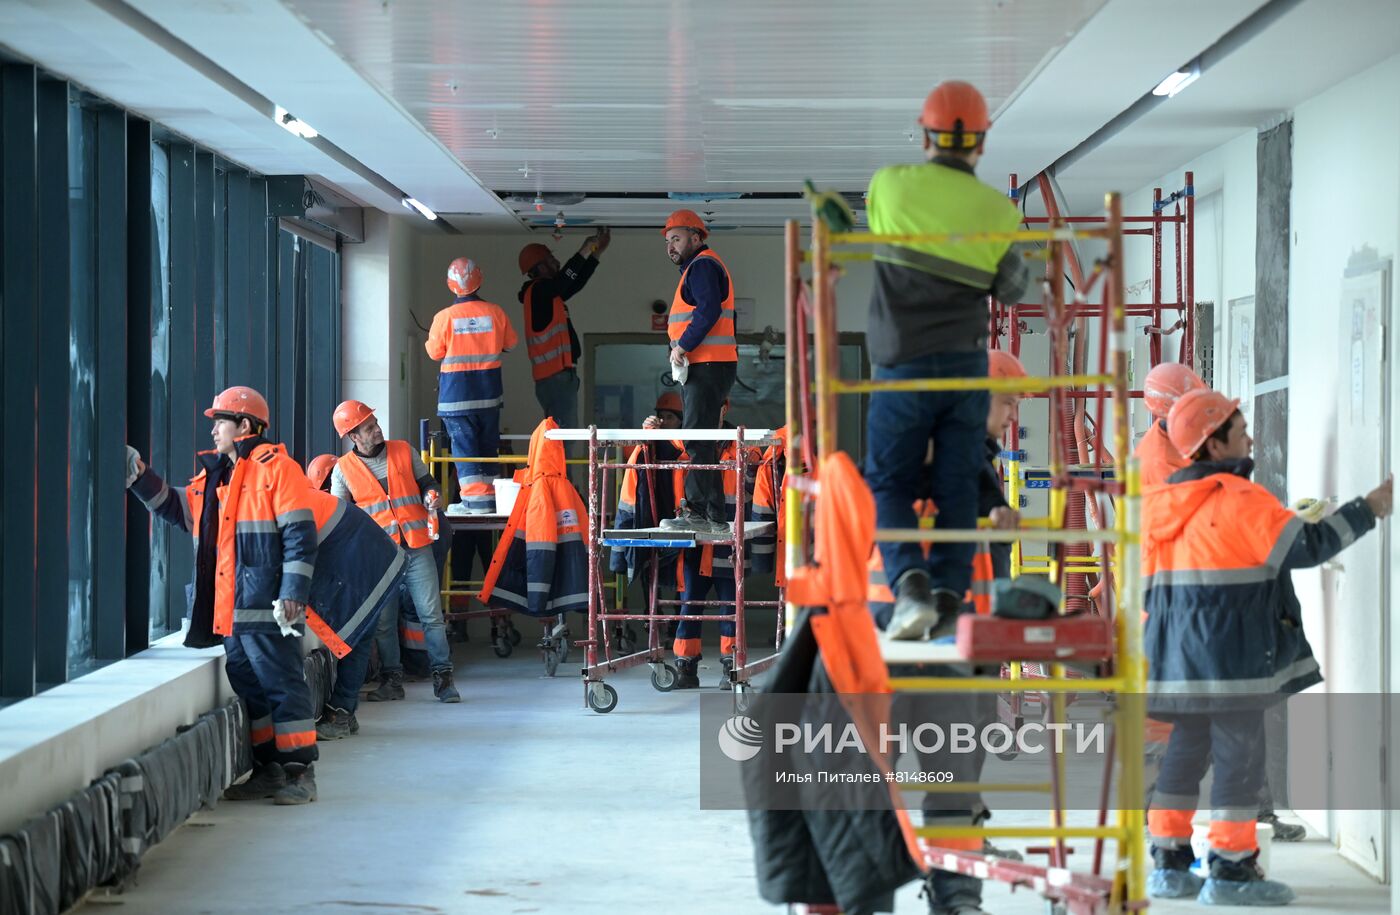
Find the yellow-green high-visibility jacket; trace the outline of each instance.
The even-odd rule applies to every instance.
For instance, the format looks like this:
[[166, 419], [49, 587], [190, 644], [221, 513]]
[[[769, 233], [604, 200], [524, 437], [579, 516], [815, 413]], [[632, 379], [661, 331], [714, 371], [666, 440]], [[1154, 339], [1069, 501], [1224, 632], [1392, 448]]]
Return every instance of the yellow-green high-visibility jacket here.
[[[1000, 301], [1018, 302], [1030, 280], [1024, 259], [1005, 241], [880, 245], [875, 249], [876, 277], [871, 300], [867, 338], [873, 363], [891, 365], [939, 352], [965, 352], [985, 349], [989, 322], [987, 295], [994, 294]], [[1005, 195], [976, 178], [970, 165], [946, 156], [922, 164], [889, 166], [874, 173], [866, 196], [869, 231], [880, 234], [924, 234], [1016, 231], [1022, 219], [1017, 208]]]

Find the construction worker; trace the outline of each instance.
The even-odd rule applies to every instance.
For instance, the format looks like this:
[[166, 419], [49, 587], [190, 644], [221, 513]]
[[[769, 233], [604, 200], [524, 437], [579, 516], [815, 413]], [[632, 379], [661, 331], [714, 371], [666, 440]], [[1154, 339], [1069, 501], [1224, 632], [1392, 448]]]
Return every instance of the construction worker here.
[[[1156, 868], [1149, 877], [1148, 893], [1161, 898], [1196, 896], [1199, 902], [1216, 905], [1283, 905], [1295, 898], [1292, 889], [1280, 882], [1266, 879], [1257, 865], [1256, 819], [1260, 789], [1265, 777], [1264, 711], [1286, 697], [1323, 681], [1302, 627], [1301, 610], [1290, 579], [1293, 569], [1316, 567], [1341, 551], [1392, 512], [1393, 482], [1389, 480], [1314, 524], [1293, 513], [1263, 487], [1250, 481], [1252, 443], [1237, 401], [1203, 388], [1183, 395], [1168, 414], [1168, 433], [1173, 447], [1192, 462], [1143, 494], [1142, 516], [1149, 713], [1174, 724], [1148, 815]], [[1200, 782], [1210, 766], [1214, 767], [1208, 879], [1192, 875], [1190, 841]]]
[[318, 756], [312, 697], [304, 676], [299, 624], [309, 626], [342, 663], [375, 626], [387, 594], [397, 592], [404, 555], [363, 512], [311, 487], [305, 475], [283, 448], [264, 438], [271, 416], [265, 399], [250, 387], [234, 386], [219, 394], [204, 415], [213, 419], [214, 450], [198, 453], [199, 472], [186, 487], [171, 487], [144, 465], [135, 449], [128, 447], [127, 486], [155, 516], [194, 535], [196, 551], [186, 646], [206, 647], [223, 642], [229, 684], [247, 706], [255, 767], [249, 780], [225, 790], [228, 800], [273, 798], [277, 805], [305, 804], [317, 799], [313, 765]]
[[[500, 439], [500, 413], [503, 402], [501, 356], [518, 344], [516, 332], [503, 308], [478, 296], [483, 277], [480, 267], [467, 257], [453, 259], [447, 270], [447, 285], [456, 297], [452, 305], [436, 313], [425, 346], [428, 356], [440, 362], [437, 411], [449, 435], [453, 457], [461, 458], [497, 457]], [[495, 464], [459, 462], [456, 466], [462, 501], [448, 508], [448, 514], [491, 514], [495, 505], [492, 481], [496, 474]]]
[[1153, 422], [1136, 447], [1134, 455], [1139, 460], [1140, 482], [1143, 487], [1163, 484], [1171, 474], [1189, 465], [1191, 460], [1180, 455], [1172, 445], [1167, 432], [1167, 418], [1171, 409], [1180, 397], [1192, 390], [1205, 389], [1206, 385], [1191, 369], [1178, 363], [1162, 363], [1150, 369], [1143, 383], [1144, 402], [1153, 417]]
[[[676, 658], [677, 678], [674, 689], [699, 688], [698, 667], [702, 658], [701, 629], [706, 607], [692, 602], [705, 600], [713, 586], [720, 613], [735, 613], [736, 572], [732, 545], [715, 543], [683, 549], [681, 614], [695, 617], [680, 621], [673, 638], [673, 651]], [[723, 510], [729, 518], [735, 518], [739, 510], [739, 500], [742, 495], [746, 520], [752, 520], [751, 508], [756, 472], [763, 455], [757, 448], [747, 448], [745, 470], [741, 489], [740, 479], [734, 470], [717, 471], [721, 478]], [[734, 621], [720, 621], [721, 688], [729, 687], [733, 667], [736, 628]], [[726, 442], [716, 456], [716, 462], [734, 461], [738, 452], [736, 442]], [[733, 429], [724, 422], [730, 405], [727, 399], [722, 402], [718, 427]], [[686, 471], [685, 486], [688, 492], [689, 476], [698, 471]], [[720, 532], [727, 532], [731, 529], [725, 523]]]
[[[683, 209], [670, 214], [662, 230], [668, 257], [682, 272], [672, 300], [669, 319], [670, 361], [677, 369], [685, 366], [683, 429], [717, 429], [720, 425], [722, 407], [738, 374], [734, 314], [735, 293], [730, 274], [718, 256], [704, 243], [709, 229], [694, 211]], [[725, 509], [720, 470], [695, 470], [687, 473], [685, 498], [676, 517], [661, 522], [668, 529], [715, 533], [725, 532], [732, 514]], [[719, 449], [716, 441], [689, 441], [685, 444], [692, 463], [717, 464]]]
[[536, 397], [546, 417], [552, 417], [560, 428], [577, 428], [579, 379], [576, 368], [581, 358], [581, 344], [565, 303], [583, 289], [596, 269], [599, 258], [610, 244], [610, 229], [603, 227], [584, 241], [577, 253], [561, 266], [549, 248], [541, 243], [528, 244], [519, 252], [518, 265], [526, 280], [518, 295], [525, 312], [527, 350], [535, 383]]
[[[1162, 363], [1150, 369], [1143, 383], [1144, 400], [1154, 420], [1134, 450], [1139, 463], [1140, 482], [1144, 486], [1163, 485], [1173, 473], [1190, 465], [1191, 461], [1178, 453], [1167, 435], [1167, 418], [1172, 407], [1186, 393], [1208, 387], [1191, 369], [1178, 363]], [[1274, 841], [1297, 842], [1306, 838], [1306, 827], [1282, 821], [1274, 810], [1272, 792], [1266, 778], [1262, 786], [1258, 822], [1267, 824], [1272, 828]], [[1145, 734], [1149, 800], [1155, 783], [1155, 774], [1170, 737], [1171, 727], [1169, 723], [1148, 719]]]
[[[416, 451], [404, 440], [386, 440], [372, 409], [360, 401], [346, 400], [334, 410], [333, 421], [337, 434], [349, 437], [354, 448], [339, 459], [331, 475], [331, 494], [359, 506], [406, 551], [405, 582], [421, 624], [432, 676], [434, 697], [445, 703], [461, 702], [453, 681], [453, 668], [441, 604], [440, 578], [434, 552], [435, 525], [429, 515], [438, 509], [439, 495], [436, 482]], [[376, 637], [381, 665], [379, 686], [365, 697], [369, 701], [387, 701], [405, 698], [399, 640], [401, 598], [396, 590], [380, 619]]]
[[[963, 377], [987, 376], [988, 293], [1003, 301], [1018, 302], [1028, 283], [1029, 271], [1008, 240], [886, 244], [875, 248], [876, 271], [867, 335], [876, 380]], [[865, 475], [876, 502], [880, 529], [907, 529], [917, 526], [912, 504], [929, 440], [933, 439], [932, 496], [939, 509], [938, 528], [971, 529], [977, 524], [977, 490], [989, 399], [987, 391], [879, 392], [870, 397], [867, 441], [880, 443], [868, 451]], [[1022, 217], [1004, 193], [978, 181], [974, 174], [990, 123], [984, 98], [970, 84], [953, 81], [942, 83], [926, 98], [921, 118], [926, 163], [884, 167], [872, 177], [866, 198], [869, 229], [878, 234], [1007, 233], [1016, 230]], [[917, 639], [950, 631], [970, 582], [973, 544], [934, 543], [925, 562], [918, 543], [880, 543], [881, 552], [897, 601], [887, 632], [892, 639]]]
[[[623, 473], [614, 529], [631, 530], [654, 527], [663, 519], [673, 515], [684, 488], [682, 471], [639, 471], [630, 468]], [[661, 395], [656, 402], [653, 413], [642, 422], [642, 429], [681, 429], [683, 406], [679, 395], [669, 391]], [[680, 459], [683, 449], [676, 442], [654, 441], [644, 450], [641, 445], [634, 447], [628, 458], [628, 464], [672, 462]], [[636, 548], [613, 547], [610, 556], [610, 569], [620, 574], [636, 577], [639, 556]], [[662, 582], [674, 581], [674, 554], [661, 563]]]

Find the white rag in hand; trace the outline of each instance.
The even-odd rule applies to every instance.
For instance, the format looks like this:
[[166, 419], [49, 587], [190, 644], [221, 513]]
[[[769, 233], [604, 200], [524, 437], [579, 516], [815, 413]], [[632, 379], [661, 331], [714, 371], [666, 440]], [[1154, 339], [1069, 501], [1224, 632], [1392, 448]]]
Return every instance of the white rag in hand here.
[[280, 598], [274, 601], [274, 619], [277, 623], [283, 636], [302, 636], [302, 632], [295, 629], [294, 625], [301, 622], [304, 614], [300, 611], [289, 611], [286, 607], [286, 602]]
[[688, 357], [682, 356], [681, 364], [671, 363], [671, 373], [674, 381], [678, 384], [684, 386], [687, 380], [688, 374]]

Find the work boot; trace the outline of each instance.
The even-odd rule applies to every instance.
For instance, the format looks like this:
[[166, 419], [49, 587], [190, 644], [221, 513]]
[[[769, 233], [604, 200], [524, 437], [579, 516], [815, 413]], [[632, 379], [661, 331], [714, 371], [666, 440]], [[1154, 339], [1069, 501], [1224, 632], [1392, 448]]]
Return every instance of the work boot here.
[[405, 698], [404, 684], [404, 676], [402, 670], [383, 673], [380, 685], [365, 696], [366, 701], [376, 702], [396, 700], [401, 700]]
[[1198, 902], [1205, 905], [1236, 906], [1283, 906], [1297, 898], [1295, 892], [1284, 883], [1267, 879], [1257, 862], [1258, 851], [1242, 861], [1231, 861], [1220, 857], [1213, 852], [1209, 855], [1210, 875], [1204, 882], [1197, 897]]
[[471, 513], [463, 502], [458, 502], [446, 507], [445, 514], [450, 517], [464, 517]]
[[350, 736], [350, 713], [346, 710], [327, 705], [316, 725], [317, 740], [337, 740]]
[[1176, 848], [1155, 846], [1150, 850], [1156, 867], [1148, 876], [1147, 887], [1148, 895], [1157, 898], [1189, 898], [1199, 894], [1205, 881], [1190, 870], [1195, 860], [1193, 850], [1187, 845]]
[[1275, 841], [1286, 842], [1300, 842], [1306, 838], [1307, 830], [1305, 826], [1283, 822], [1273, 811], [1259, 813], [1257, 823], [1266, 824], [1272, 827], [1272, 836]]
[[732, 684], [731, 676], [734, 666], [734, 659], [732, 655], [722, 655], [721, 658], [722, 671], [720, 681], [718, 685], [720, 689], [732, 689]]
[[289, 763], [286, 767], [287, 783], [274, 794], [274, 804], [282, 806], [300, 805], [313, 802], [318, 798], [314, 774], [314, 764], [295, 764]]
[[455, 689], [453, 682], [453, 672], [450, 668], [432, 672], [434, 696], [442, 703], [457, 703], [461, 701], [460, 693]]
[[982, 880], [968, 875], [935, 869], [926, 876], [920, 896], [928, 898], [928, 912], [932, 915], [986, 915], [981, 906]]
[[896, 598], [891, 618], [885, 630], [887, 637], [892, 640], [923, 640], [928, 630], [939, 622], [939, 610], [935, 603], [927, 573], [919, 568], [903, 574], [897, 583]]
[[729, 532], [728, 525], [721, 522], [710, 521], [702, 512], [694, 510], [687, 503], [683, 502], [675, 518], [661, 519], [660, 526], [663, 530], [680, 532], [713, 534]]
[[270, 762], [256, 767], [248, 779], [241, 783], [232, 785], [225, 789], [223, 796], [226, 800], [235, 801], [261, 799], [272, 797], [287, 784], [287, 777], [282, 766], [276, 762]]
[[699, 689], [698, 667], [699, 657], [689, 658], [677, 657], [675, 664], [677, 675], [673, 690]]
[[355, 712], [351, 711], [348, 716], [348, 727], [350, 736], [358, 734], [360, 727]]

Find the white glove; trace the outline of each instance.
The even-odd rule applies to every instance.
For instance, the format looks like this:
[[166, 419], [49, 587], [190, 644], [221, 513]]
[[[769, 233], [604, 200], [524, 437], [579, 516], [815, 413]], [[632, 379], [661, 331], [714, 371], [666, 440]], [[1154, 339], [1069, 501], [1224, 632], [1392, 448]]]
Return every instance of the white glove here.
[[688, 377], [688, 366], [689, 362], [687, 356], [683, 355], [679, 359], [671, 361], [671, 372], [673, 380], [678, 384], [684, 386]]
[[303, 633], [294, 628], [295, 624], [302, 622], [304, 615], [304, 608], [292, 610], [287, 609], [287, 602], [282, 599], [277, 599], [274, 603], [274, 619], [277, 623], [283, 636], [291, 635], [301, 637]]
[[144, 472], [146, 468], [137, 450], [128, 444], [126, 450], [126, 478], [125, 485], [128, 489]]

